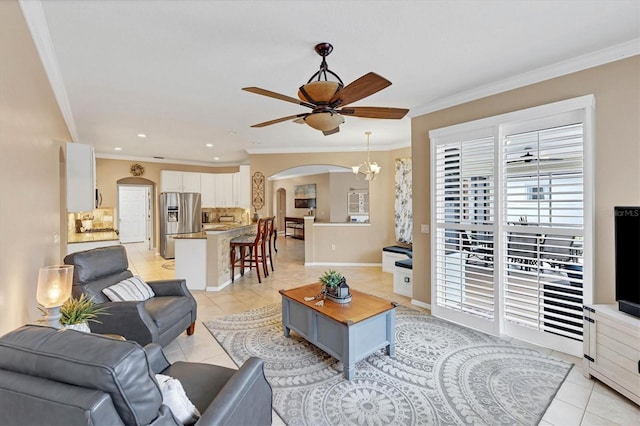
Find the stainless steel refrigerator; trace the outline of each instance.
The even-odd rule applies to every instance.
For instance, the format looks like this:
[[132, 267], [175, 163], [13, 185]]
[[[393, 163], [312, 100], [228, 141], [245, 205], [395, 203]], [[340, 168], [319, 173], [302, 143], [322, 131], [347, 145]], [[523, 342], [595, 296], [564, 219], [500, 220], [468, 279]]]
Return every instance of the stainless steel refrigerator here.
[[167, 192], [160, 194], [160, 253], [163, 258], [167, 259], [171, 259], [175, 258], [175, 241], [173, 238], [175, 235], [199, 232], [202, 230], [201, 215], [201, 193], [189, 193]]

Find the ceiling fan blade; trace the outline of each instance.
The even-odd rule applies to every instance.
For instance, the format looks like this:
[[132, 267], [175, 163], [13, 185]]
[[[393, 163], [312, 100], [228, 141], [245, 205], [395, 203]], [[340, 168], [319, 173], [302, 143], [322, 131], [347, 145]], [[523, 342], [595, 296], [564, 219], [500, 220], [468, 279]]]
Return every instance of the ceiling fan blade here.
[[304, 114], [299, 114], [283, 117], [265, 122], [260, 123], [252, 125], [251, 127], [257, 128], [262, 127], [294, 119], [308, 115], [303, 113]]
[[275, 92], [260, 88], [256, 87], [246, 87], [241, 89], [242, 90], [261, 95], [281, 100], [293, 103], [311, 108], [315, 108], [314, 104], [307, 103], [295, 98]]
[[331, 130], [327, 131], [323, 131], [323, 134], [326, 136], [333, 134], [338, 133], [340, 130], [339, 126]]
[[338, 106], [343, 106], [357, 101], [373, 94], [391, 85], [391, 82], [375, 73], [371, 72], [359, 78], [346, 86], [332, 97], [329, 103], [334, 108]]
[[387, 119], [401, 119], [408, 113], [409, 109], [381, 107], [349, 107], [347, 108], [343, 108], [337, 112], [343, 115], [349, 115], [364, 118]]

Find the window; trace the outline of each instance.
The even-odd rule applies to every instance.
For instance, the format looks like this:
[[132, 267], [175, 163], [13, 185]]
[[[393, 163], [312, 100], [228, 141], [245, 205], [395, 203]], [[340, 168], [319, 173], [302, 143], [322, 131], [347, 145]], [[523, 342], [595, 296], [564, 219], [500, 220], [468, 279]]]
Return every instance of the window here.
[[592, 217], [589, 158], [592, 143], [591, 128], [593, 96], [579, 98], [431, 131], [432, 185], [432, 314], [496, 334], [503, 333], [577, 355], [582, 351], [582, 304], [591, 302], [592, 289], [590, 263], [584, 261], [590, 257]]

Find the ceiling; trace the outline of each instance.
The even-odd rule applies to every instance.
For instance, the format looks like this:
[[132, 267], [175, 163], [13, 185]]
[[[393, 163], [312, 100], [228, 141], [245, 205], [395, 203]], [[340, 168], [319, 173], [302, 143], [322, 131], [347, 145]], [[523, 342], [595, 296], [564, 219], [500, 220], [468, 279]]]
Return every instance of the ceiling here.
[[[319, 1], [277, 1], [21, 0], [21, 5], [74, 141], [93, 145], [99, 157], [148, 160], [158, 156], [170, 162], [219, 166], [247, 163], [249, 153], [335, 152], [366, 149], [365, 131], [371, 131], [371, 150], [387, 150], [410, 145], [410, 117], [640, 52], [640, 4], [637, 0], [511, 1]], [[393, 82], [392, 86], [352, 105], [409, 108], [409, 115], [399, 121], [348, 117], [337, 134], [327, 136], [307, 126], [289, 121], [262, 128], [251, 128], [251, 124], [308, 111], [302, 106], [242, 91], [243, 87], [256, 86], [293, 97], [319, 67], [321, 59], [313, 49], [318, 42], [331, 42], [335, 49], [327, 58], [328, 66], [347, 84], [372, 70]]]

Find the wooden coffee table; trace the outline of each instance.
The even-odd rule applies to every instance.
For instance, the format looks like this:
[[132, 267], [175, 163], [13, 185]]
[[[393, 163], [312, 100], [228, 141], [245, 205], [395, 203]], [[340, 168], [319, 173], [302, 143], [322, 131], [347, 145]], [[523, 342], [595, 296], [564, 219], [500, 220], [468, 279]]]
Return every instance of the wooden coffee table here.
[[315, 283], [288, 290], [280, 290], [282, 297], [282, 318], [285, 337], [290, 337], [290, 330], [293, 330], [308, 341], [343, 362], [344, 368], [344, 377], [350, 381], [356, 363], [379, 349], [384, 348], [389, 356], [395, 356], [395, 309], [398, 304], [364, 293], [351, 289], [352, 301], [346, 304], [339, 304], [326, 299], [324, 306], [315, 306], [317, 300], [305, 301], [304, 297], [318, 295], [322, 289], [320, 283]]

